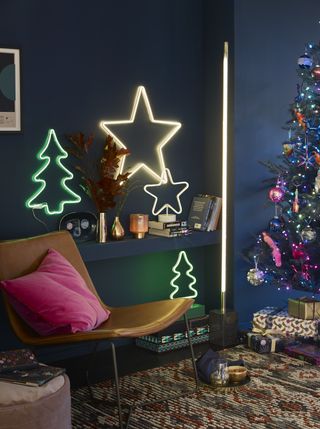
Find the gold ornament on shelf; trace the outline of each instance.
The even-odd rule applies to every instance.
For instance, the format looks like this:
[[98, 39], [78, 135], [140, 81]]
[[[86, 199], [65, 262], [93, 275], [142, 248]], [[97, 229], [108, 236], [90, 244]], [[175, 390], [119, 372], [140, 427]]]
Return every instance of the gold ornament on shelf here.
[[98, 216], [97, 230], [97, 234], [96, 239], [98, 243], [105, 243], [107, 240], [107, 214], [104, 212], [100, 212]]
[[118, 216], [116, 216], [112, 225], [111, 230], [111, 235], [112, 239], [118, 241], [123, 239], [125, 234], [124, 229], [122, 226], [122, 225]]

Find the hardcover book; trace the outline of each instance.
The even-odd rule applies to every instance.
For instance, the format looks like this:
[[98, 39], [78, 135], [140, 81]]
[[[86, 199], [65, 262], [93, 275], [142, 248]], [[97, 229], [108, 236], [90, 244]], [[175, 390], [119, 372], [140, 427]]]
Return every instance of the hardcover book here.
[[4, 381], [13, 383], [26, 385], [31, 386], [41, 386], [56, 377], [65, 373], [65, 369], [46, 365], [39, 363], [36, 367], [28, 369], [18, 369], [12, 370], [8, 372], [4, 372], [0, 373], [0, 381]]
[[160, 230], [171, 229], [179, 227], [187, 227], [187, 221], [185, 220], [181, 221], [179, 220], [172, 222], [164, 222], [152, 220], [149, 220], [149, 228], [158, 229]]
[[206, 231], [208, 224], [208, 219], [212, 204], [211, 196], [207, 195], [198, 195], [193, 197], [188, 217], [188, 227], [195, 230]]
[[208, 218], [207, 227], [207, 231], [213, 231], [217, 229], [218, 224], [222, 207], [222, 198], [220, 197], [215, 196], [211, 196], [212, 202]]
[[166, 237], [170, 238], [171, 237], [178, 237], [187, 235], [191, 233], [191, 232], [188, 228], [184, 227], [176, 227], [178, 228], [168, 229], [170, 228], [160, 230], [160, 229], [149, 228], [149, 234], [154, 235]]

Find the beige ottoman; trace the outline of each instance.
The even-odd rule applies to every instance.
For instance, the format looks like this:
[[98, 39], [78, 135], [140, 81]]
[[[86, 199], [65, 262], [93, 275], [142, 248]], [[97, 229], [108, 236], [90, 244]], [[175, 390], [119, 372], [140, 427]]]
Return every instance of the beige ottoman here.
[[70, 382], [66, 375], [60, 375], [42, 386], [38, 387], [32, 387], [10, 383], [0, 381], [0, 429], [71, 429], [71, 411]]

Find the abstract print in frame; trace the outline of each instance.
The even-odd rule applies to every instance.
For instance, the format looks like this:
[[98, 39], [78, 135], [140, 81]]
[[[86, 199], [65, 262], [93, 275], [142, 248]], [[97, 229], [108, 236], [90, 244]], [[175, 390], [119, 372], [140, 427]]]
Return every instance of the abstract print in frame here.
[[16, 132], [21, 131], [21, 117], [20, 94], [20, 49], [0, 48], [0, 132]]

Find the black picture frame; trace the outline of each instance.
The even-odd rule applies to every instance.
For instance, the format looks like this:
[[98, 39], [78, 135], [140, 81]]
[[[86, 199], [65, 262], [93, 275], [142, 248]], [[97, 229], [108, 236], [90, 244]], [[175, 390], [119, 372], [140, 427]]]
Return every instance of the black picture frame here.
[[20, 49], [8, 48], [0, 48], [0, 133], [17, 132], [21, 132], [21, 90], [20, 67]]

